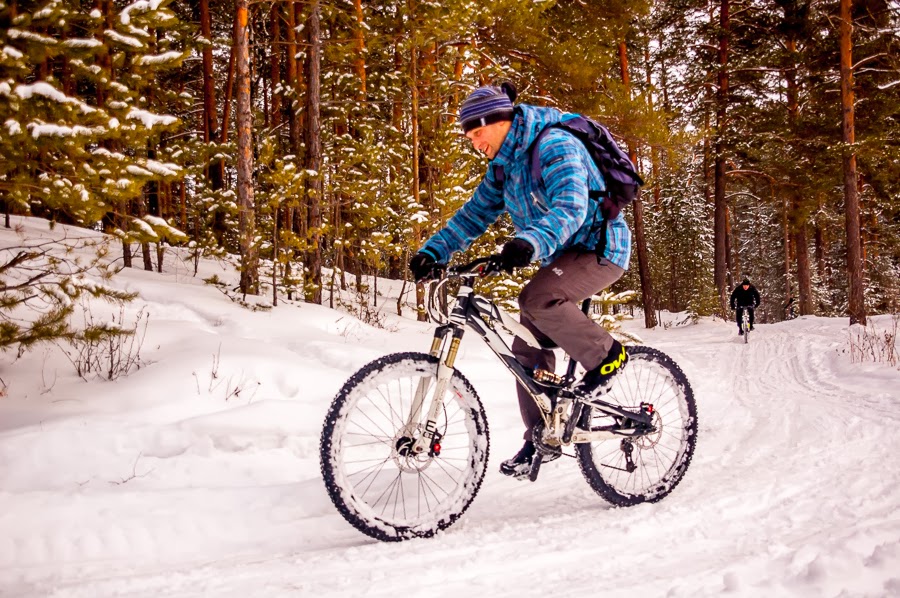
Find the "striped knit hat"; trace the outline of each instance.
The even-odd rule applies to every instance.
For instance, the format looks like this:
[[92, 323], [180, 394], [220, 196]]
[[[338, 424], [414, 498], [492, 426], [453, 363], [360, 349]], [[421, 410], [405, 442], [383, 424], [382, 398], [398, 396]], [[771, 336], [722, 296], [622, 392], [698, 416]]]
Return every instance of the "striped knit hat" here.
[[513, 121], [513, 101], [516, 95], [515, 87], [508, 83], [504, 83], [501, 87], [491, 86], [480, 87], [474, 90], [461, 105], [459, 116], [459, 121], [464, 133], [468, 133], [470, 130], [504, 120]]

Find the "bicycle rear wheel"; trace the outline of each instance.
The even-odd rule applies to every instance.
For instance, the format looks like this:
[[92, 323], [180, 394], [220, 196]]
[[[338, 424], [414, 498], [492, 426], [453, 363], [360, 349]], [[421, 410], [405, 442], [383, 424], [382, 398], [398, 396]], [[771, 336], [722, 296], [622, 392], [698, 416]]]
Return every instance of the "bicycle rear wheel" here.
[[383, 357], [366, 365], [350, 378], [336, 396], [326, 418], [320, 445], [321, 468], [326, 487], [332, 502], [348, 522], [360, 531], [381, 541], [399, 541], [417, 537], [428, 537], [449, 526], [461, 516], [477, 494], [485, 474], [489, 448], [488, 427], [483, 407], [477, 394], [465, 377], [456, 370], [448, 386], [436, 430], [440, 437], [439, 450], [414, 455], [409, 447], [422, 434], [424, 422], [408, 429], [406, 425], [415, 393], [421, 382], [427, 388], [422, 412], [428, 411], [436, 386], [437, 358], [421, 353], [398, 353]]
[[[692, 459], [697, 437], [697, 409], [691, 387], [680, 367], [662, 352], [648, 347], [628, 346], [629, 361], [623, 371], [615, 376], [607, 393], [600, 397], [603, 401], [628, 409], [637, 409], [644, 403], [653, 404], [655, 433], [635, 438], [620, 437], [575, 445], [581, 471], [592, 488], [607, 501], [618, 506], [630, 506], [645, 502], [656, 502], [668, 495], [682, 479]], [[613, 417], [595, 408], [583, 410], [581, 428], [596, 431], [616, 425]]]

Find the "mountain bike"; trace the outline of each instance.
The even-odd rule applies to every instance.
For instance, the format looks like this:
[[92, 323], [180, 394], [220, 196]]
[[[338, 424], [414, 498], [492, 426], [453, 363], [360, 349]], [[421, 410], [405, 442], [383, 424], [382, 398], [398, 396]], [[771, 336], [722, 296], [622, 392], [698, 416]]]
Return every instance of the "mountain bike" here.
[[[680, 483], [691, 461], [697, 440], [697, 408], [690, 384], [679, 366], [662, 352], [645, 346], [627, 346], [628, 364], [607, 386], [585, 396], [575, 388], [577, 363], [570, 358], [566, 374], [528, 369], [518, 362], [500, 333], [502, 329], [537, 348], [538, 342], [528, 330], [489, 299], [473, 290], [478, 278], [498, 273], [497, 255], [447, 269], [429, 292], [428, 311], [437, 324], [429, 353], [406, 352], [387, 355], [368, 364], [352, 375], [335, 397], [324, 422], [320, 446], [321, 469], [328, 494], [338, 511], [356, 529], [381, 541], [396, 541], [431, 536], [453, 524], [467, 510], [480, 488], [485, 475], [489, 452], [489, 427], [480, 397], [454, 363], [466, 328], [477, 333], [539, 406], [543, 420], [531, 431], [536, 451], [529, 479], [536, 481], [544, 456], [564, 454], [577, 459], [581, 472], [594, 491], [611, 504], [623, 507], [662, 500]], [[587, 313], [592, 300], [586, 299], [581, 308]], [[447, 289], [459, 285], [453, 294]]]
[[749, 319], [750, 315], [750, 310], [755, 308], [752, 306], [740, 306], [736, 309], [741, 310], [742, 314], [742, 318], [741, 329], [743, 338], [745, 344], [749, 342], [749, 335], [751, 328]]

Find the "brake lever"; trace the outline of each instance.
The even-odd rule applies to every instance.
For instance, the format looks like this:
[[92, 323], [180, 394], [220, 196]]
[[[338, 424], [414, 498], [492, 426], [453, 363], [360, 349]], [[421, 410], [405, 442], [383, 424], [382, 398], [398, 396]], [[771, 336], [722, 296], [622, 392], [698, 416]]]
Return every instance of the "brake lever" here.
[[437, 281], [441, 280], [444, 276], [447, 269], [447, 264], [437, 263], [431, 268], [431, 272], [429, 274], [429, 279]]
[[500, 259], [499, 255], [492, 255], [486, 263], [480, 268], [479, 272], [481, 277], [485, 277], [491, 274], [497, 273], [503, 271], [501, 266]]

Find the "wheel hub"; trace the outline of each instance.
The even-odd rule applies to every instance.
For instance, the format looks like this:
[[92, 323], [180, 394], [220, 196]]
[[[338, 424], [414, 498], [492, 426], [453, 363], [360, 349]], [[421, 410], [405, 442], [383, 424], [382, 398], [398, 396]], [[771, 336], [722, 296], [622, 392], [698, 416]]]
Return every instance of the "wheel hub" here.
[[658, 411], [654, 411], [652, 415], [652, 425], [653, 431], [634, 438], [633, 441], [642, 449], [647, 449], [655, 447], [661, 441], [663, 430], [662, 431], [663, 426], [662, 419]]
[[400, 433], [394, 440], [393, 444], [392, 457], [396, 465], [401, 472], [408, 473], [415, 473], [423, 471], [431, 465], [434, 455], [434, 448], [430, 451], [419, 453], [415, 453], [413, 449], [416, 440], [414, 437]]

